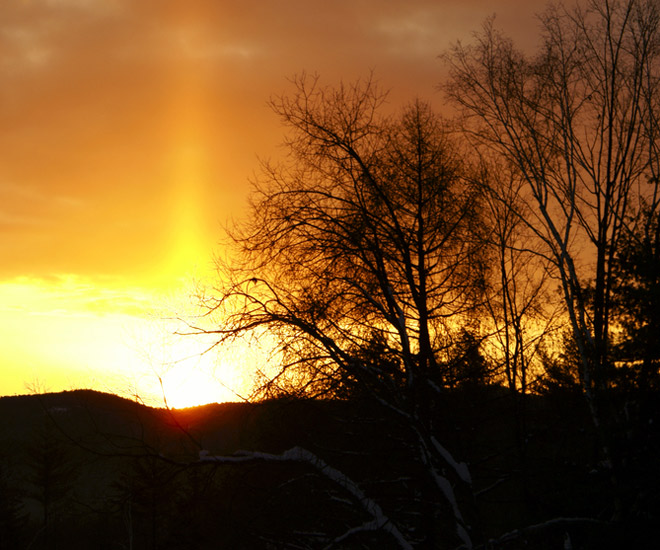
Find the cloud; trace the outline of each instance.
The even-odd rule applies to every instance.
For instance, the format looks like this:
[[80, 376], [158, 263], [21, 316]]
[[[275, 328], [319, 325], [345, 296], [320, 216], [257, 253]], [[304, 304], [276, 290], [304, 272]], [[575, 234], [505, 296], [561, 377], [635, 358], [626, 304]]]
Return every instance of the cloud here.
[[3, 46], [4, 54], [0, 59], [4, 70], [17, 71], [21, 69], [33, 69], [38, 68], [48, 63], [52, 56], [53, 50], [45, 45], [39, 33], [32, 29], [26, 28], [5, 28], [0, 31], [0, 39]]
[[7, 234], [20, 235], [25, 231], [33, 234], [40, 231], [58, 231], [58, 221], [65, 217], [70, 217], [75, 211], [84, 207], [85, 202], [82, 198], [66, 195], [59, 195], [34, 186], [24, 185], [8, 182], [0, 182], [0, 232]]
[[70, 207], [79, 207], [83, 206], [84, 202], [81, 198], [72, 196], [58, 195], [54, 193], [48, 193], [44, 190], [28, 185], [22, 185], [12, 182], [0, 182], [0, 202], [6, 203], [18, 200], [33, 204], [34, 203], [46, 203]]
[[438, 30], [439, 26], [436, 14], [431, 11], [422, 10], [415, 12], [407, 13], [402, 16], [382, 19], [375, 24], [377, 32], [383, 36], [387, 44], [387, 49], [393, 53], [418, 56], [427, 56], [431, 57], [438, 54]]
[[201, 60], [220, 61], [224, 59], [235, 59], [241, 61], [246, 61], [252, 59], [264, 53], [263, 49], [256, 44], [251, 43], [247, 41], [227, 41], [223, 42], [205, 41], [199, 39], [195, 34], [183, 31], [179, 36], [179, 41], [182, 51], [188, 58]]
[[21, 312], [38, 316], [76, 317], [85, 316], [126, 315], [143, 318], [152, 313], [154, 297], [153, 291], [136, 287], [126, 287], [122, 280], [94, 279], [74, 274], [60, 274], [49, 277], [29, 277], [23, 276], [0, 282], [0, 318], [12, 312]]
[[20, 230], [26, 227], [36, 227], [42, 225], [42, 220], [31, 216], [19, 215], [0, 209], [0, 232], [6, 232], [8, 233], [13, 231]]
[[123, 11], [125, 7], [125, 0], [23, 0], [22, 5], [37, 8], [46, 8], [54, 11], [65, 12], [80, 12], [97, 16], [103, 16], [114, 15]]

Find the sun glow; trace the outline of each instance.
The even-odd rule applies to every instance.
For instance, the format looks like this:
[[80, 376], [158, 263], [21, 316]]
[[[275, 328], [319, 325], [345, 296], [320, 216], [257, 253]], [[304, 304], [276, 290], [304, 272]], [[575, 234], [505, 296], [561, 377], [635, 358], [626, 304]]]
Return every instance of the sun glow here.
[[[212, 277], [212, 258], [226, 204], [216, 195], [226, 181], [218, 181], [218, 128], [217, 67], [193, 52], [196, 38], [202, 40], [206, 19], [176, 15], [171, 24], [186, 31], [180, 52], [174, 42], [166, 71], [158, 72], [158, 94], [148, 96], [157, 115], [142, 148], [133, 145], [133, 135], [142, 137], [141, 120], [150, 120], [152, 105], [140, 103], [139, 116], [135, 120], [126, 113], [106, 113], [98, 120], [112, 129], [112, 119], [134, 120], [136, 126], [122, 127], [120, 144], [81, 140], [81, 144], [93, 150], [92, 161], [106, 149], [124, 161], [77, 163], [74, 174], [86, 185], [77, 190], [73, 184], [62, 195], [53, 181], [53, 189], [21, 181], [15, 185], [0, 178], [0, 193], [22, 200], [19, 214], [0, 212], [0, 223], [16, 222], [18, 230], [41, 237], [31, 245], [16, 239], [16, 249], [29, 250], [16, 256], [54, 254], [56, 262], [46, 268], [20, 271], [30, 274], [0, 281], [0, 333], [4, 342], [0, 353], [0, 395], [26, 393], [28, 384], [48, 392], [87, 387], [138, 398], [151, 405], [181, 407], [217, 401], [238, 400], [248, 392], [258, 359], [244, 345], [208, 351], [213, 343], [202, 337], [177, 337], [174, 319], [192, 307], [191, 280]], [[50, 241], [56, 225], [72, 227], [70, 238]], [[84, 195], [91, 189], [101, 188], [107, 178], [107, 193]], [[69, 152], [60, 149], [54, 157], [69, 158]], [[50, 219], [45, 204], [58, 210]], [[103, 212], [113, 213], [112, 224], [103, 218]], [[95, 239], [97, 226], [102, 228], [103, 240]], [[97, 130], [88, 134], [115, 135]], [[14, 239], [6, 239], [13, 253]], [[94, 208], [102, 203], [104, 212]]]
[[[0, 333], [4, 335], [0, 358], [1, 395], [22, 394], [31, 391], [58, 391], [82, 388], [90, 388], [134, 398], [153, 406], [185, 407], [213, 402], [236, 401], [249, 393], [255, 369], [261, 361], [247, 345], [211, 349], [214, 341], [212, 336], [178, 336], [185, 326], [175, 318], [178, 311], [190, 314], [193, 307], [190, 299], [166, 297], [153, 290], [115, 286], [73, 276], [64, 276], [50, 281], [22, 279], [0, 285]], [[159, 304], [159, 310], [154, 312], [154, 304]], [[176, 296], [186, 295], [182, 290]]]
[[248, 396], [243, 394], [243, 388], [236, 388], [236, 381], [241, 375], [235, 372], [231, 365], [223, 365], [210, 356], [196, 355], [178, 361], [175, 366], [168, 365], [160, 378], [163, 404], [171, 408], [185, 408], [210, 403], [242, 400]]
[[249, 357], [251, 353], [246, 346], [236, 345], [229, 347], [215, 347], [216, 340], [213, 335], [196, 334], [180, 334], [187, 331], [187, 326], [181, 319], [153, 319], [146, 332], [140, 336], [143, 363], [151, 372], [149, 392], [158, 402], [158, 406], [181, 408], [216, 402], [237, 401], [245, 399], [249, 394], [254, 363], [250, 369]]
[[207, 196], [213, 183], [209, 168], [210, 142], [204, 114], [207, 107], [199, 74], [178, 74], [172, 89], [170, 120], [168, 124], [167, 176], [163, 182], [163, 191], [168, 197], [169, 213], [162, 226], [169, 236], [166, 254], [138, 279], [123, 280], [118, 276], [102, 277], [63, 274], [40, 279], [24, 277], [0, 284], [0, 333], [5, 341], [0, 354], [1, 395], [25, 393], [28, 385], [52, 391], [86, 387], [137, 398], [150, 405], [180, 407], [242, 399], [251, 378], [239, 372], [241, 368], [254, 369], [242, 357], [240, 346], [232, 350], [210, 350], [213, 343], [209, 338], [174, 335], [182, 328], [176, 318], [194, 308], [195, 296], [191, 291], [192, 281], [212, 277], [213, 232], [209, 231]]

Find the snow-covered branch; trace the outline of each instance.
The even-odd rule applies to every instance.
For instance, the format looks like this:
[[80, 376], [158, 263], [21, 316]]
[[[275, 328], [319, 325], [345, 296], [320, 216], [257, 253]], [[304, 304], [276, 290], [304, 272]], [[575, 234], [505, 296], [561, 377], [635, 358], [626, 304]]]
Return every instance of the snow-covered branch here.
[[409, 543], [398, 528], [385, 514], [381, 507], [373, 499], [369, 498], [355, 482], [344, 473], [331, 466], [309, 450], [297, 446], [278, 454], [274, 454], [255, 451], [239, 451], [231, 456], [221, 456], [211, 455], [206, 451], [200, 451], [200, 462], [237, 463], [255, 461], [278, 462], [295, 462], [308, 464], [315, 468], [318, 472], [347, 491], [373, 519], [372, 520], [341, 535], [342, 540], [355, 532], [359, 532], [367, 530], [382, 530], [390, 534], [397, 542], [400, 548], [407, 550], [413, 550], [413, 546]]
[[584, 524], [588, 523], [597, 524], [603, 524], [604, 522], [592, 518], [584, 517], [571, 518], [559, 517], [508, 532], [495, 539], [488, 540], [488, 547], [496, 547], [499, 545], [522, 538], [536, 532], [541, 531], [558, 526], [564, 526], [572, 524]]

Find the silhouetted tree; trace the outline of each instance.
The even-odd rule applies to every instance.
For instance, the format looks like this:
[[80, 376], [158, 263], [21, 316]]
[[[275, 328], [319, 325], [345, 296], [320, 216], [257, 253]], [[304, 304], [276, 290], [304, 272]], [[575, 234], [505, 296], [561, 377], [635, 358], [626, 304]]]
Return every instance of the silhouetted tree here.
[[618, 362], [618, 370], [623, 372], [620, 377], [631, 378], [626, 384], [638, 388], [658, 388], [660, 372], [660, 224], [658, 220], [658, 204], [656, 200], [644, 209], [633, 225], [627, 229], [622, 238], [616, 254], [616, 260], [614, 288], [615, 292], [614, 308], [615, 320], [621, 331], [616, 342], [614, 357]]
[[544, 372], [537, 385], [537, 390], [541, 393], [552, 392], [558, 390], [578, 391], [580, 387], [580, 356], [570, 329], [566, 329], [559, 334], [557, 341], [553, 341], [549, 347], [545, 346], [539, 351]]
[[461, 385], [470, 384], [486, 384], [493, 379], [492, 367], [482, 352], [482, 339], [475, 335], [474, 331], [464, 327], [456, 337], [455, 344], [456, 350], [453, 356], [445, 367], [448, 373], [446, 380], [447, 386], [453, 388]]
[[497, 165], [497, 161], [484, 159], [481, 178], [484, 189], [485, 217], [488, 221], [488, 241], [493, 265], [489, 272], [485, 312], [480, 322], [492, 327], [492, 334], [487, 340], [490, 360], [497, 364], [499, 378], [511, 391], [513, 397], [526, 394], [534, 381], [534, 371], [539, 362], [538, 350], [543, 343], [545, 336], [555, 328], [557, 308], [549, 298], [549, 278], [534, 242], [534, 237], [522, 220], [526, 206], [521, 200], [522, 184], [516, 177]]
[[41, 548], [56, 549], [60, 544], [59, 526], [66, 514], [67, 499], [70, 495], [72, 481], [75, 477], [74, 466], [67, 443], [62, 437], [56, 426], [47, 417], [27, 449], [27, 463], [30, 469], [27, 477], [27, 481], [29, 486], [28, 495], [40, 505], [42, 514], [41, 526], [35, 534], [35, 540], [42, 541]]
[[[397, 122], [377, 118], [383, 97], [371, 82], [360, 88], [320, 89], [315, 81], [299, 80], [297, 96], [274, 101], [274, 109], [294, 131], [288, 142], [293, 161], [288, 166], [265, 166], [265, 179], [257, 186], [252, 219], [232, 234], [241, 251], [222, 278], [232, 283], [222, 290], [219, 302], [206, 302], [212, 309], [229, 311], [227, 334], [267, 326], [270, 333], [281, 337], [283, 356], [291, 359], [278, 379], [290, 374], [300, 386], [304, 380], [309, 395], [322, 393], [332, 388], [333, 372], [339, 367], [359, 378], [366, 372], [347, 350], [362, 349], [377, 331], [397, 356], [410, 386], [423, 385], [431, 378], [441, 385], [443, 374], [437, 361], [451, 354], [451, 334], [475, 307], [484, 280], [480, 264], [476, 188], [466, 179], [460, 157], [443, 124], [427, 105], [417, 102]], [[378, 383], [391, 383], [384, 372]]]
[[[488, 22], [472, 47], [457, 45], [449, 56], [452, 77], [446, 91], [466, 116], [466, 133], [477, 145], [497, 157], [519, 181], [524, 212], [513, 210], [544, 248], [538, 251], [553, 276], [557, 278], [579, 356], [580, 383], [596, 426], [600, 430], [605, 467], [616, 470], [616, 454], [606, 426], [614, 422], [615, 408], [610, 406], [608, 392], [613, 376], [611, 339], [615, 257], [625, 231], [627, 217], [647, 195], [656, 193], [660, 163], [658, 71], [660, 48], [658, 3], [652, 0], [590, 1], [572, 11], [552, 6], [540, 17], [543, 44], [535, 56], [526, 56]], [[622, 511], [621, 503], [615, 503], [617, 515]]]
[[177, 496], [178, 487], [175, 482], [177, 474], [180, 470], [157, 454], [144, 453], [131, 460], [128, 468], [122, 475], [115, 487], [116, 493], [113, 500], [123, 519], [127, 548], [147, 548], [153, 550], [167, 547], [166, 542], [172, 529], [172, 524], [179, 519], [174, 517], [172, 512]]
[[19, 548], [23, 546], [25, 535], [25, 528], [27, 524], [27, 517], [19, 496], [19, 492], [16, 484], [16, 480], [11, 478], [7, 467], [3, 460], [0, 464], [0, 548]]
[[[231, 234], [239, 254], [221, 268], [219, 280], [225, 283], [204, 300], [210, 315], [217, 318], [219, 327], [207, 329], [224, 342], [248, 332], [266, 331], [280, 344], [274, 354], [282, 364], [269, 376], [266, 389], [276, 394], [282, 390], [309, 397], [338, 395], [348, 382], [406, 422], [436, 497], [453, 518], [455, 537], [469, 547], [471, 536], [455, 496], [453, 484], [470, 484], [466, 465], [457, 462], [435, 437], [434, 403], [442, 399], [443, 388], [455, 381], [456, 358], [477, 349], [465, 349], [462, 327], [470, 325], [483, 301], [485, 267], [479, 189], [450, 134], [450, 129], [423, 101], [413, 102], [397, 119], [381, 116], [385, 96], [372, 81], [334, 88], [322, 88], [316, 78], [302, 77], [294, 81], [296, 93], [273, 100], [272, 107], [291, 131], [287, 139], [289, 162], [281, 165], [264, 164], [264, 178], [256, 185], [251, 219]], [[429, 544], [439, 537], [437, 521], [429, 518], [424, 536]]]

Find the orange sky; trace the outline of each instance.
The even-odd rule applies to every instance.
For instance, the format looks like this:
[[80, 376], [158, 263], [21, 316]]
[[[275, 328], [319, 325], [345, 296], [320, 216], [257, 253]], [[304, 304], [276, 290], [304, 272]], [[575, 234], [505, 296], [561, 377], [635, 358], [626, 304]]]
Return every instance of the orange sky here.
[[257, 157], [275, 156], [283, 133], [266, 104], [270, 95], [287, 91], [287, 78], [303, 70], [319, 73], [325, 83], [356, 79], [374, 69], [376, 78], [388, 89], [394, 106], [420, 95], [440, 108], [443, 99], [435, 89], [443, 74], [438, 55], [457, 39], [467, 40], [494, 11], [499, 25], [529, 44], [535, 37], [534, 4], [510, 0], [342, 0], [331, 2], [303, 0], [1, 0], [0, 9], [0, 396], [27, 392], [26, 385], [54, 391], [80, 387], [139, 394], [149, 401], [159, 392], [158, 376], [162, 377], [171, 405], [231, 399], [227, 386], [243, 392], [254, 357], [237, 350], [223, 352], [222, 357], [194, 357], [205, 343], [178, 342], [171, 338], [172, 324], [161, 319], [189, 307], [188, 284], [192, 277], [207, 277], [223, 223], [230, 217], [243, 215], [249, 177], [257, 168]]

